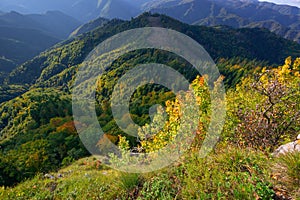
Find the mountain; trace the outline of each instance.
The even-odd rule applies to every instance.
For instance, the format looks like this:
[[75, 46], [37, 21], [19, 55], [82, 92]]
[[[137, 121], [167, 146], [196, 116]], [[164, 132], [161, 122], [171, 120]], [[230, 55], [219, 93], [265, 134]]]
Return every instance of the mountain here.
[[[0, 185], [12, 186], [34, 176], [39, 173], [47, 173], [69, 164], [78, 159], [88, 155], [76, 132], [73, 120], [72, 115], [72, 100], [71, 93], [74, 76], [88, 54], [100, 43], [111, 36], [124, 31], [135, 28], [154, 26], [169, 28], [186, 34], [201, 44], [218, 64], [221, 72], [226, 78], [232, 76], [237, 77], [227, 82], [229, 84], [234, 84], [240, 79], [258, 68], [265, 66], [271, 67], [275, 64], [280, 64], [289, 55], [295, 57], [300, 54], [300, 44], [284, 39], [265, 29], [251, 29], [247, 28], [235, 29], [224, 26], [209, 27], [189, 25], [164, 15], [145, 13], [140, 16], [129, 21], [117, 20], [112, 20], [103, 25], [91, 31], [69, 39], [54, 46], [16, 68], [5, 79], [6, 85], [0, 86]], [[155, 49], [142, 49], [120, 56], [106, 71], [99, 81], [102, 86], [97, 88], [96, 95], [97, 101], [95, 106], [99, 117], [99, 122], [110, 139], [116, 143], [119, 135], [124, 135], [113, 118], [110, 107], [110, 98], [115, 85], [125, 72], [142, 63], [160, 63], [172, 67], [190, 80], [194, 80], [197, 75], [190, 64], [179, 56]], [[149, 108], [154, 105], [161, 104], [167, 100], [174, 99], [174, 95], [168, 90], [154, 84], [145, 86], [134, 93], [130, 103], [131, 115], [136, 124], [143, 125], [149, 122]], [[131, 145], [136, 144], [136, 138], [127, 137]]]
[[[201, 26], [194, 26], [183, 23], [163, 15], [153, 15], [146, 13], [130, 21], [116, 20], [109, 21], [104, 25], [89, 32], [63, 42], [51, 48], [23, 64], [14, 70], [7, 76], [3, 77], [6, 86], [0, 89], [0, 102], [6, 101], [20, 94], [20, 91], [26, 91], [30, 85], [36, 85], [36, 87], [58, 87], [64, 90], [69, 90], [71, 86], [73, 76], [76, 72], [77, 67], [82, 63], [85, 58], [100, 42], [117, 33], [130, 29], [148, 26], [156, 26], [167, 27], [184, 33], [196, 40], [207, 50], [216, 62], [222, 58], [226, 59], [237, 58], [234, 62], [239, 63], [246, 59], [250, 61], [255, 60], [262, 61], [267, 65], [279, 64], [283, 60], [290, 55], [294, 57], [300, 54], [300, 48], [298, 44], [282, 38], [266, 30], [257, 28], [251, 29], [248, 28], [236, 29], [224, 26], [209, 27]], [[225, 69], [228, 64], [224, 63], [224, 75], [231, 77], [235, 72]], [[229, 78], [227, 81], [229, 84], [238, 82], [238, 78], [233, 79]], [[170, 57], [164, 61], [164, 55], [160, 59], [168, 64]], [[244, 75], [244, 73], [239, 73], [239, 77]], [[254, 65], [260, 65], [262, 64], [252, 63]], [[10, 92], [6, 92], [8, 87]], [[24, 89], [23, 85], [27, 85]], [[14, 86], [19, 84], [19, 87]]]
[[65, 39], [69, 36], [70, 32], [82, 24], [83, 23], [79, 21], [74, 18], [63, 13], [58, 11], [48, 11], [44, 14], [32, 14], [26, 15], [40, 25], [40, 28], [37, 29], [44, 29], [42, 30], [51, 34], [49, 35], [53, 35], [53, 36], [63, 40], [64, 39]]
[[129, 19], [134, 16], [137, 16], [140, 12], [139, 8], [134, 5], [134, 2], [126, 0], [55, 0], [49, 1], [27, 0], [1, 0], [0, 5], [3, 11], [8, 11], [15, 10], [24, 13], [38, 13], [45, 12], [49, 10], [58, 10], [78, 19], [85, 22], [96, 19], [97, 17], [114, 18]]
[[24, 15], [13, 11], [11, 12], [0, 15], [0, 39], [1, 43], [0, 50], [0, 72], [9, 72], [15, 68], [18, 65], [32, 58], [44, 50], [52, 46], [62, 40], [67, 38], [71, 32], [81, 24], [80, 22], [58, 11], [50, 11], [43, 14], [34, 14]]
[[279, 5], [267, 2], [261, 2], [254, 0], [133, 0], [55, 0], [46, 2], [34, 0], [1, 0], [0, 5], [3, 11], [16, 10], [22, 12], [36, 13], [45, 12], [48, 10], [59, 10], [82, 21], [87, 22], [95, 19], [99, 17], [110, 19], [117, 18], [127, 20], [140, 14], [146, 11], [150, 11], [154, 13], [158, 13], [165, 14], [190, 24], [214, 26], [217, 25], [228, 25], [236, 28], [249, 27], [253, 27], [266, 28], [288, 39], [296, 41], [300, 44], [300, 8], [286, 5]]
[[67, 38], [72, 31], [76, 28], [81, 25], [81, 22], [61, 12], [57, 11], [48, 11], [43, 14], [28, 14], [24, 15], [14, 11], [0, 15], [0, 27], [10, 27], [23, 28], [34, 29], [42, 31], [52, 36], [62, 40]]
[[277, 5], [272, 3], [253, 1], [231, 0], [188, 0], [190, 1], [182, 0], [154, 0], [143, 5], [143, 10], [149, 10], [152, 12], [165, 14], [190, 24], [213, 26], [220, 25], [224, 25], [231, 26], [236, 28], [249, 27], [253, 28], [254, 27], [266, 28], [288, 39], [296, 41], [300, 44], [300, 8], [284, 5]]
[[106, 24], [109, 20], [104, 18], [100, 18], [102, 17], [98, 18], [87, 23], [79, 27], [74, 31], [71, 33], [70, 37], [74, 37], [84, 33], [89, 32], [97, 28], [101, 27]]
[[6, 72], [11, 71], [16, 65], [20, 64], [33, 57], [42, 51], [60, 41], [59, 39], [52, 37], [41, 31], [33, 29], [29, 29], [12, 27], [0, 27], [0, 37], [1, 45], [0, 49], [1, 61], [0, 70]]
[[[79, 65], [94, 47], [106, 38], [119, 32], [134, 28], [146, 26], [158, 26], [171, 28], [177, 30], [186, 34], [193, 38], [205, 47], [206, 49], [214, 59], [221, 58], [244, 57], [242, 58], [264, 60], [272, 64], [278, 64], [283, 59], [289, 55], [296, 56], [300, 51], [300, 46], [295, 43], [277, 36], [266, 30], [256, 28], [256, 29], [243, 28], [241, 29], [235, 29], [228, 27], [219, 26], [210, 28], [202, 26], [193, 26], [185, 24], [163, 15], [151, 15], [147, 13], [130, 21], [113, 20], [102, 27], [94, 30], [88, 34], [84, 34], [65, 43], [49, 50], [41, 54], [32, 60], [25, 63], [12, 72], [8, 78], [8, 82], [14, 84], [30, 84], [34, 83], [38, 80], [42, 82], [70, 67]], [[156, 23], [150, 20], [159, 21]], [[63, 51], [67, 53], [62, 54]]]

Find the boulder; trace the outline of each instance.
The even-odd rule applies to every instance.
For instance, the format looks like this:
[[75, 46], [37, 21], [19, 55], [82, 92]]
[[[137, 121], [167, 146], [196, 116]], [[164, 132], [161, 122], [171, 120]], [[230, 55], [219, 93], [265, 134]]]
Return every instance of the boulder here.
[[273, 156], [277, 156], [288, 153], [293, 152], [300, 152], [300, 133], [297, 137], [297, 140], [281, 146], [277, 149], [274, 151]]

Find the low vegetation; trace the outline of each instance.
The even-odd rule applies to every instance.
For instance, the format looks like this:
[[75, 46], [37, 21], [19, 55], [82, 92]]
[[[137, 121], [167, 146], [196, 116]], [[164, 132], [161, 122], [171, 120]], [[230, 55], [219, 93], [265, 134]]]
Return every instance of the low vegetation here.
[[[155, 172], [140, 174], [133, 174], [121, 172], [108, 168], [95, 158], [91, 157], [78, 159], [87, 155], [76, 135], [67, 105], [62, 103], [68, 101], [68, 95], [54, 90], [45, 91], [44, 100], [38, 99], [38, 94], [33, 91], [7, 104], [26, 104], [33, 112], [40, 108], [35, 106], [35, 100], [41, 102], [45, 101], [46, 105], [41, 107], [45, 114], [42, 121], [32, 115], [27, 116], [17, 115], [23, 119], [13, 118], [8, 119], [28, 121], [35, 124], [28, 132], [24, 131], [14, 139], [8, 139], [1, 143], [2, 149], [1, 162], [2, 182], [3, 186], [0, 190], [0, 199], [272, 199], [282, 197], [299, 199], [300, 168], [299, 161], [299, 153], [293, 153], [276, 158], [271, 155], [272, 151], [281, 144], [295, 139], [299, 131], [299, 103], [300, 98], [299, 83], [300, 58], [292, 60], [289, 56], [282, 66], [271, 69], [261, 67], [252, 75], [245, 78], [233, 88], [227, 90], [227, 119], [219, 142], [215, 149], [206, 158], [201, 158], [198, 152], [206, 132], [208, 120], [210, 115], [210, 101], [205, 98], [208, 94], [205, 77], [197, 77], [191, 85], [195, 92], [201, 115], [194, 143], [180, 159], [169, 167]], [[168, 117], [166, 124], [154, 137], [143, 137], [148, 131], [155, 130], [160, 123], [145, 124], [139, 133], [140, 141], [137, 145], [141, 152], [154, 152], [165, 146], [166, 142], [172, 142], [181, 118], [179, 101], [170, 99], [165, 104]], [[110, 139], [118, 144], [124, 153], [134, 146], [126, 138], [121, 136], [117, 140], [110, 135]], [[65, 112], [57, 112], [46, 100], [59, 103], [62, 107], [54, 106]], [[13, 122], [6, 121], [10, 126], [6, 126], [6, 130], [18, 128]], [[153, 120], [159, 122], [159, 111]], [[2, 118], [2, 125], [6, 118], [4, 113]], [[20, 181], [19, 185], [7, 187]], [[15, 149], [21, 141], [22, 145]], [[55, 172], [59, 167], [63, 167], [59, 171]]]

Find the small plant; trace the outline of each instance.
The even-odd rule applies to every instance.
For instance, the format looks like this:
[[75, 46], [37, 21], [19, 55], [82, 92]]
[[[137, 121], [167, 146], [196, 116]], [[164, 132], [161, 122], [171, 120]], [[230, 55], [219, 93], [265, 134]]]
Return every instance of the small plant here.
[[120, 183], [121, 188], [125, 190], [126, 191], [130, 191], [139, 185], [140, 179], [139, 180], [139, 175], [134, 173], [125, 173], [125, 172], [121, 174], [120, 179], [121, 185]]
[[269, 200], [273, 199], [273, 198], [275, 194], [274, 190], [272, 188], [270, 183], [268, 182], [264, 182], [258, 179], [256, 179], [257, 181], [255, 188], [255, 191], [260, 198], [260, 199]]
[[160, 174], [162, 175], [152, 177], [149, 181], [145, 182], [142, 189], [140, 193], [141, 196], [138, 198], [139, 200], [143, 199], [147, 200], [154, 199], [163, 199], [165, 200], [174, 199], [177, 193], [177, 191], [172, 187], [173, 185], [173, 183], [168, 176], [169, 175], [164, 174]]

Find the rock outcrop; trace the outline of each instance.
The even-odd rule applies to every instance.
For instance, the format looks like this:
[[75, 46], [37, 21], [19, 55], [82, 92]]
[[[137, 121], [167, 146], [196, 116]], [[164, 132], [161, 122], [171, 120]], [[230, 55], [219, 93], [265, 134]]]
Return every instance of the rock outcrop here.
[[300, 133], [297, 137], [296, 141], [292, 142], [289, 143], [281, 146], [277, 149], [275, 151], [273, 154], [273, 156], [277, 156], [288, 153], [298, 151], [296, 152], [300, 152]]

